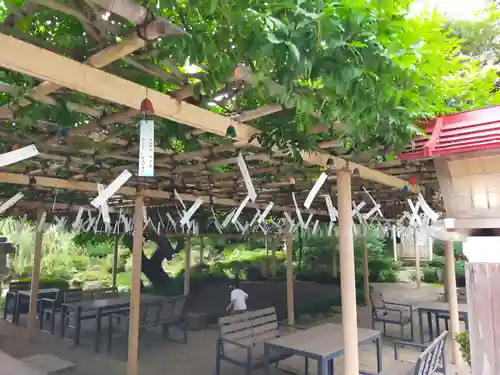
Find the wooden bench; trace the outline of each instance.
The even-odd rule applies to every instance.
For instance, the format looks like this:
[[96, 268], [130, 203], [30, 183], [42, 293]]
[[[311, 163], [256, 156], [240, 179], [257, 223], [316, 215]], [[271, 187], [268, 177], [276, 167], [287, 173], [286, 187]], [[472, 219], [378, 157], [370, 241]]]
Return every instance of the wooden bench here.
[[400, 326], [400, 337], [392, 337], [397, 338], [404, 339], [404, 327], [409, 324], [410, 326], [410, 341], [413, 341], [414, 337], [413, 328], [413, 307], [410, 305], [399, 303], [385, 301], [381, 292], [374, 291], [370, 291], [370, 299], [372, 306], [372, 328], [375, 329], [375, 323], [380, 321], [383, 325], [383, 330], [384, 336], [389, 337], [386, 332], [386, 324], [392, 324]]
[[[268, 308], [219, 318], [219, 337], [217, 341], [216, 368], [216, 375], [220, 374], [222, 360], [226, 361], [238, 366], [245, 368], [246, 375], [249, 375], [255, 369], [262, 367], [264, 364], [264, 342], [280, 337], [279, 326], [284, 324], [278, 322], [275, 307]], [[270, 363], [278, 364], [278, 362], [291, 356], [285, 353], [271, 353]], [[299, 327], [287, 326], [290, 327], [300, 329]]]
[[[143, 330], [150, 328], [158, 327], [162, 327], [162, 336], [171, 341], [187, 344], [187, 323], [186, 316], [187, 296], [181, 296], [167, 298], [159, 296], [157, 300], [152, 300], [141, 302], [139, 313], [139, 328]], [[98, 310], [99, 316], [108, 316], [108, 338], [107, 347], [109, 353], [111, 351], [113, 335], [115, 333], [120, 337], [128, 335], [129, 323], [129, 307], [127, 303], [127, 306], [115, 306]], [[170, 328], [176, 326], [182, 331], [182, 338], [179, 340], [173, 339], [170, 334]]]
[[[394, 353], [396, 362], [395, 362], [385, 368], [379, 375], [423, 375], [446, 374], [445, 349], [445, 343], [448, 332], [445, 331], [427, 347], [426, 346], [409, 342], [396, 341], [394, 344]], [[424, 351], [419, 356], [416, 362], [405, 361], [398, 358], [398, 347], [414, 347]]]
[[[23, 281], [19, 281], [15, 282], [10, 282], [8, 292], [6, 293], [5, 300], [3, 315], [4, 320], [11, 321], [9, 322], [15, 323], [15, 318], [17, 315], [16, 307], [17, 301], [17, 292], [20, 290], [29, 290], [31, 285], [27, 282]], [[22, 306], [23, 310], [22, 312], [27, 312], [29, 308], [29, 304]], [[8, 319], [8, 314], [12, 314], [12, 319]]]

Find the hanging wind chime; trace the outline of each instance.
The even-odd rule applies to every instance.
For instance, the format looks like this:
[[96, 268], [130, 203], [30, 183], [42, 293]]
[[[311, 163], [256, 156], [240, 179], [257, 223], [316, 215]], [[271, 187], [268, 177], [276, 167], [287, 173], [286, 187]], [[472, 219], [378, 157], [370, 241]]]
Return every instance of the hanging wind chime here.
[[143, 120], [140, 121], [140, 133], [139, 156], [139, 162], [138, 175], [145, 177], [154, 177], [154, 121], [150, 118], [154, 113], [153, 103], [146, 97], [141, 103], [140, 111], [143, 116]]

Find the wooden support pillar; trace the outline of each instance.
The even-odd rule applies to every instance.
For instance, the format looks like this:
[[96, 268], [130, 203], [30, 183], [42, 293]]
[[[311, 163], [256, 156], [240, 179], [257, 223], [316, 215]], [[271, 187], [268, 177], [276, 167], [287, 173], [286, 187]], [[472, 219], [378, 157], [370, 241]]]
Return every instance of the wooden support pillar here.
[[189, 235], [186, 237], [185, 246], [185, 263], [184, 284], [184, 295], [189, 295], [190, 289], [190, 280], [191, 258], [191, 238]]
[[[456, 278], [455, 259], [452, 239], [445, 242], [445, 262], [446, 276], [445, 283], [447, 286], [449, 310], [450, 314], [450, 335], [453, 339], [459, 331], [459, 324], [458, 301], [456, 283]], [[458, 364], [461, 359], [459, 352], [458, 344], [455, 339], [451, 340], [452, 350], [452, 363]]]
[[344, 375], [359, 375], [358, 339], [357, 328], [357, 310], [355, 280], [354, 246], [353, 237], [352, 203], [351, 186], [351, 177], [350, 172], [343, 170], [337, 171], [337, 189], [339, 221], [340, 267], [343, 329], [344, 335], [343, 339], [344, 353]]
[[38, 209], [37, 214], [37, 218], [35, 234], [35, 244], [32, 259], [32, 266], [31, 285], [28, 318], [26, 337], [29, 342], [38, 336], [39, 330], [37, 322], [37, 302], [39, 290], [42, 248], [43, 242], [43, 224], [42, 222], [44, 210], [42, 209]]
[[363, 263], [363, 278], [364, 298], [364, 302], [367, 307], [370, 303], [370, 296], [369, 273], [369, 268], [368, 255], [367, 242], [366, 238], [368, 229], [366, 223], [362, 223], [362, 229]]
[[418, 244], [417, 235], [417, 229], [416, 225], [413, 229], [414, 242], [415, 256], [416, 277], [417, 288], [420, 289], [421, 285], [421, 278], [420, 257], [420, 252]]
[[118, 253], [119, 243], [121, 238], [119, 235], [115, 235], [115, 239], [113, 253], [112, 275], [112, 286], [116, 288], [117, 280], [117, 273], [118, 259], [119, 255]]
[[292, 231], [286, 233], [286, 279], [287, 301], [287, 314], [288, 324], [294, 324], [294, 287], [293, 264], [293, 242]]
[[333, 238], [332, 255], [332, 276], [335, 278], [339, 277], [338, 276], [338, 268], [337, 245], [337, 241], [335, 237], [331, 237]]
[[127, 375], [137, 375], [138, 371], [139, 327], [140, 308], [142, 251], [143, 245], [143, 228], [144, 224], [143, 220], [144, 214], [143, 215], [144, 200], [143, 196], [139, 194], [136, 198], [135, 202], [134, 217], [133, 247], [132, 254], [132, 282], [130, 300], [129, 333], [128, 340], [128, 352]]
[[398, 259], [397, 246], [397, 241], [396, 228], [394, 224], [391, 229], [392, 236], [393, 252], [394, 261], [397, 261]]
[[199, 259], [199, 263], [200, 265], [204, 264], [204, 238], [202, 235], [200, 238], [200, 248]]
[[272, 252], [271, 263], [271, 276], [274, 280], [276, 277], [276, 262], [277, 264], [276, 257], [276, 248], [274, 245], [272, 248], [271, 254]]

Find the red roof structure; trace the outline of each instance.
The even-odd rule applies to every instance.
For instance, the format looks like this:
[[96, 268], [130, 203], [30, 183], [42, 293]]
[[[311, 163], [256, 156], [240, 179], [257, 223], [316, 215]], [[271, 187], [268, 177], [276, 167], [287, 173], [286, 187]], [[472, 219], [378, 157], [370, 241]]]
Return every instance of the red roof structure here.
[[420, 137], [415, 140], [413, 148], [405, 150], [398, 158], [407, 160], [412, 159], [434, 158], [443, 155], [500, 148], [500, 105], [443, 116], [437, 118], [429, 121], [423, 126], [423, 130], [427, 133], [430, 138]]

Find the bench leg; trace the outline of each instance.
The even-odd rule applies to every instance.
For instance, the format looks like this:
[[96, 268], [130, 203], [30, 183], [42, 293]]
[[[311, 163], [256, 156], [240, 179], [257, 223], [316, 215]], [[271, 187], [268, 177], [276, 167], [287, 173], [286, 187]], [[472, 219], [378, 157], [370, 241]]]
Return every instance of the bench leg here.
[[216, 347], [216, 364], [215, 375], [220, 375], [221, 361], [220, 354], [221, 356], [221, 348], [219, 344], [217, 344]]

